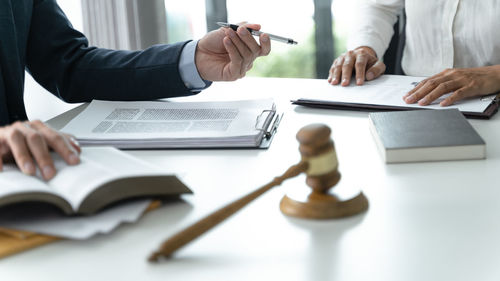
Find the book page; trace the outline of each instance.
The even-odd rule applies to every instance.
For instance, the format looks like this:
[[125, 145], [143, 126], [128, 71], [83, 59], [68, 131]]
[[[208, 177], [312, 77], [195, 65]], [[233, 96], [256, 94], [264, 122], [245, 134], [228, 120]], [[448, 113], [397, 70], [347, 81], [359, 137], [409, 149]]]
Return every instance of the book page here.
[[211, 138], [246, 136], [258, 135], [261, 131], [258, 127], [258, 117], [264, 112], [274, 110], [274, 104], [272, 99], [226, 102], [167, 102], [163, 101], [149, 102], [118, 102], [94, 101], [80, 114], [65, 126], [62, 131], [75, 135], [79, 139], [97, 139], [110, 140], [133, 139], [154, 139]]
[[146, 176], [165, 175], [165, 173], [150, 165], [125, 153], [110, 147], [98, 147], [90, 148], [83, 148], [80, 158], [82, 163], [74, 166], [67, 165], [58, 155], [54, 155], [55, 162], [57, 171], [57, 175], [47, 183], [54, 192], [67, 200], [72, 206], [74, 210], [78, 210], [81, 203], [88, 195], [101, 185], [110, 181], [121, 178], [141, 176]]
[[307, 95], [302, 95], [300, 100], [312, 100], [348, 103], [371, 104], [378, 105], [407, 107], [441, 109], [457, 108], [461, 111], [476, 112], [482, 112], [488, 107], [492, 100], [492, 97], [486, 97], [482, 98], [478, 97], [459, 101], [452, 106], [443, 107], [438, 104], [450, 94], [445, 95], [439, 98], [431, 104], [427, 106], [420, 106], [417, 104], [406, 104], [402, 97], [417, 85], [421, 81], [426, 77], [419, 77], [392, 75], [384, 75], [372, 81], [366, 81], [364, 85], [358, 86], [352, 82], [350, 86], [346, 87], [338, 85], [331, 85], [323, 81], [317, 81], [317, 84], [311, 87]]
[[13, 163], [4, 163], [3, 170], [0, 174], [0, 198], [2, 198], [16, 194], [37, 192], [54, 194], [54, 192], [46, 183], [41, 176], [39, 172], [37, 176], [29, 176], [22, 173], [17, 166]]

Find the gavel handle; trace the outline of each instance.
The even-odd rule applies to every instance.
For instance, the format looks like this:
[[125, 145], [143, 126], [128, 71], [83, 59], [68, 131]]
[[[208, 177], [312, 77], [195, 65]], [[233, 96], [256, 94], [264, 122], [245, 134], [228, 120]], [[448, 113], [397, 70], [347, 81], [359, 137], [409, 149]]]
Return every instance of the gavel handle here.
[[308, 166], [308, 163], [303, 161], [290, 167], [282, 176], [274, 178], [274, 180], [258, 189], [235, 201], [209, 215], [171, 237], [162, 244], [159, 250], [153, 253], [148, 260], [152, 262], [158, 261], [159, 257], [169, 257], [177, 250], [203, 234], [233, 214], [264, 193], [273, 187], [280, 185], [285, 180], [294, 177], [307, 170]]

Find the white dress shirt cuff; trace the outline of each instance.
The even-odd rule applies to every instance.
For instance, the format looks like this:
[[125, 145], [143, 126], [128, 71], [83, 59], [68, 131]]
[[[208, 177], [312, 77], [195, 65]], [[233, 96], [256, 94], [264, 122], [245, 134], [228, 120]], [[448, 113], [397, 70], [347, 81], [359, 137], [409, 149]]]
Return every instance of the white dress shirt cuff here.
[[180, 56], [179, 67], [179, 71], [181, 78], [188, 89], [189, 89], [193, 92], [197, 92], [202, 90], [210, 86], [211, 82], [202, 79], [197, 69], [195, 62], [195, 54], [198, 41], [199, 40], [193, 41], [186, 44], [182, 51]]

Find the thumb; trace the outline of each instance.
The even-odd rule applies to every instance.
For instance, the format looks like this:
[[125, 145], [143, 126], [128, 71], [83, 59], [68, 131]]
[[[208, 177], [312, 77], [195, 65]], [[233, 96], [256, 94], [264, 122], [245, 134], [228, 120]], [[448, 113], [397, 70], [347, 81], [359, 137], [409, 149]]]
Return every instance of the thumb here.
[[385, 64], [381, 61], [379, 60], [371, 67], [366, 71], [366, 79], [368, 80], [372, 80], [377, 78], [383, 74], [385, 72], [386, 68]]
[[254, 30], [259, 30], [261, 29], [261, 25], [260, 24], [244, 23], [246, 24], [241, 24], [241, 26], [243, 26], [247, 28], [250, 28]]

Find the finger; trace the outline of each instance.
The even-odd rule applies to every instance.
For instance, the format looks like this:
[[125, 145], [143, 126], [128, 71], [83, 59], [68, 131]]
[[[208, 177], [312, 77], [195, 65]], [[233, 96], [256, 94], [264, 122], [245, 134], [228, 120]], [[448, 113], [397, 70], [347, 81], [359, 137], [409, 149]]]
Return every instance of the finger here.
[[261, 29], [261, 25], [260, 24], [256, 24], [244, 22], [241, 23], [237, 25], [242, 26], [246, 26], [244, 27], [250, 28], [254, 30], [259, 31]]
[[252, 53], [254, 59], [259, 55], [261, 51], [261, 47], [258, 45], [257, 41], [253, 38], [252, 34], [248, 31], [246, 26], [240, 26], [237, 31], [237, 33], [239, 37], [246, 46]]
[[26, 140], [28, 147], [38, 166], [41, 172], [44, 179], [48, 180], [54, 177], [56, 173], [54, 164], [50, 154], [48, 146], [43, 137], [38, 131], [32, 129], [28, 129], [25, 133]]
[[[9, 154], [11, 154], [10, 151], [10, 150], [4, 139], [0, 139], [0, 158], [3, 158], [1, 159], [6, 160], [6, 156], [7, 158]], [[0, 138], [2, 137], [1, 135]]]
[[342, 66], [344, 63], [344, 57], [343, 55], [339, 57], [333, 62], [332, 69], [333, 69], [332, 80], [332, 85], [338, 85], [340, 82], [340, 77], [342, 74]]
[[76, 151], [79, 155], [81, 152], [81, 147], [79, 143], [73, 135], [65, 134], [63, 132], [63, 134], [69, 141], [71, 145]]
[[357, 85], [361, 85], [364, 83], [365, 77], [365, 73], [368, 61], [368, 60], [367, 56], [363, 54], [359, 54], [358, 56], [357, 54], [355, 65], [356, 79], [356, 83]]
[[462, 99], [472, 96], [476, 93], [472, 87], [463, 87], [455, 91], [449, 96], [442, 101], [440, 103], [441, 106], [448, 106], [453, 104]]
[[341, 85], [343, 86], [347, 86], [350, 84], [351, 76], [352, 78], [353, 69], [355, 61], [354, 53], [352, 51], [348, 51], [344, 58], [344, 62], [342, 66], [342, 80]]
[[[335, 71], [336, 66], [337, 68], [337, 63], [341, 57], [339, 57], [333, 61], [331, 66], [329, 70], [328, 83], [334, 85], [335, 76], [334, 78]], [[336, 80], [335, 82], [337, 82]]]
[[421, 81], [411, 90], [403, 96], [403, 100], [407, 99], [406, 98], [414, 93], [424, 86], [424, 85], [430, 78], [434, 78], [432, 77], [425, 79]]
[[260, 53], [259, 56], [266, 56], [270, 53], [271, 49], [271, 44], [270, 40], [269, 35], [265, 34], [261, 34], [259, 38], [260, 47], [261, 47]]
[[426, 86], [429, 81], [431, 80], [440, 79], [448, 75], [449, 70], [445, 70], [437, 74], [427, 78], [419, 82], [416, 87], [415, 87], [405, 95], [403, 97], [404, 100], [409, 96], [420, 90], [422, 87]]
[[240, 22], [239, 22], [235, 25], [240, 26], [249, 24], [248, 21], [242, 21]]
[[411, 94], [407, 96], [404, 100], [407, 104], [411, 104], [416, 102], [418, 101], [438, 87], [441, 83], [446, 83], [449, 79], [449, 77], [441, 76], [425, 81], [421, 87], [420, 87]]
[[366, 80], [370, 81], [375, 79], [379, 77], [385, 72], [386, 68], [385, 64], [382, 61], [378, 60], [377, 62], [366, 71]]
[[333, 78], [334, 69], [335, 65], [335, 59], [331, 66], [329, 70], [328, 79], [327, 77], [327, 82], [330, 84], [332, 84]]
[[223, 77], [224, 80], [229, 80], [233, 81], [239, 78], [240, 72], [241, 67], [243, 59], [241, 55], [237, 49], [232, 42], [232, 41], [229, 37], [225, 37], [223, 40], [224, 45], [230, 59], [230, 62], [227, 67], [227, 72], [229, 73], [229, 77]]
[[461, 87], [457, 81], [448, 81], [438, 85], [437, 87], [428, 94], [420, 99], [418, 102], [418, 104], [423, 106], [431, 104], [434, 101], [440, 97], [444, 95], [452, 92], [460, 88], [462, 88]]
[[227, 29], [227, 33], [233, 44], [235, 46], [239, 53], [242, 59], [241, 63], [241, 67], [239, 73], [240, 74], [238, 78], [244, 75], [246, 67], [252, 59], [252, 53], [250, 49], [243, 42], [236, 33], [231, 29]]
[[337, 58], [334, 68], [333, 78], [332, 83], [333, 85], [337, 85], [340, 83], [340, 79], [342, 74], [342, 66], [344, 62], [344, 56], [340, 56], [342, 57]]
[[72, 146], [70, 138], [66, 135], [62, 134], [57, 131], [50, 128], [40, 121], [32, 122], [33, 129], [34, 128], [40, 133], [47, 145], [51, 148], [64, 159], [67, 164], [72, 165], [77, 165], [80, 161], [79, 156], [79, 152]]
[[12, 153], [15, 162], [22, 172], [29, 175], [33, 175], [36, 173], [36, 169], [33, 160], [26, 144], [25, 138], [22, 132], [16, 127], [12, 127], [3, 137], [5, 140], [7, 145]]
[[2, 142], [0, 141], [0, 172], [3, 171], [3, 153], [1, 153], [4, 149], [3, 146], [4, 146]]

